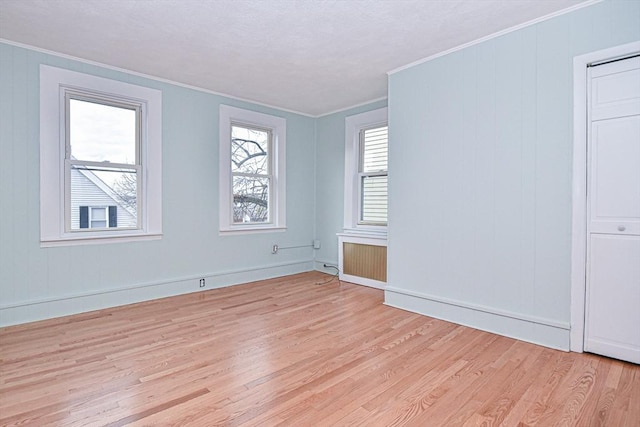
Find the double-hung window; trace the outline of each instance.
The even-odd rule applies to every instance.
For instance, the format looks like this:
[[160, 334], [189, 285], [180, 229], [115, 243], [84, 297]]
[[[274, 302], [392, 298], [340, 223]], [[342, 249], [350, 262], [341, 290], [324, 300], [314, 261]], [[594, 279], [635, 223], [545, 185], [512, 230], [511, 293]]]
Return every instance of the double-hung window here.
[[270, 129], [263, 129], [240, 123], [231, 123], [231, 162], [233, 205], [233, 224], [262, 224], [271, 222], [270, 195], [273, 186], [272, 133]]
[[344, 227], [345, 232], [353, 231], [357, 232], [386, 233], [388, 200], [388, 140], [387, 107], [356, 115], [347, 117], [345, 123], [345, 204]]
[[365, 128], [360, 131], [359, 170], [359, 207], [358, 224], [369, 225], [387, 225], [387, 198], [388, 135], [388, 127], [384, 125], [371, 128]]
[[45, 246], [160, 238], [161, 232], [161, 92], [157, 90], [43, 65], [40, 71], [40, 93], [41, 141], [40, 145], [41, 223], [41, 244]]
[[219, 220], [221, 233], [239, 232], [255, 232], [285, 229], [286, 186], [285, 175], [285, 157], [286, 121], [282, 118], [252, 111], [220, 105], [220, 189], [220, 213]]
[[[65, 163], [65, 211], [70, 213], [65, 216], [67, 232], [79, 231], [99, 228], [122, 229], [140, 229], [142, 210], [139, 201], [142, 188], [142, 168], [140, 152], [140, 133], [142, 106], [139, 102], [124, 101], [82, 91], [68, 89], [64, 90], [65, 98], [66, 138]], [[109, 225], [105, 207], [86, 206], [90, 203], [95, 203], [112, 205], [111, 211], [116, 213]], [[120, 206], [121, 221], [117, 222], [118, 206]]]

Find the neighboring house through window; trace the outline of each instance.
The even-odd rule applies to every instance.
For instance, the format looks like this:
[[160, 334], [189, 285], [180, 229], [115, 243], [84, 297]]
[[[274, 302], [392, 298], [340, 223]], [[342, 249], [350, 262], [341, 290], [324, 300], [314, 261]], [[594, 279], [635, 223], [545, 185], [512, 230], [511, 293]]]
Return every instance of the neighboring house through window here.
[[345, 123], [345, 204], [344, 227], [345, 232], [386, 233], [387, 220], [388, 192], [387, 180], [388, 174], [388, 140], [387, 107], [376, 110], [347, 117]]
[[[99, 210], [109, 206], [108, 226], [103, 224], [102, 228], [110, 228], [135, 229], [138, 221], [135, 202], [135, 193], [132, 197], [129, 191], [122, 189], [116, 191], [104, 182], [92, 171], [84, 169], [72, 169], [71, 174], [71, 187], [78, 189], [79, 196], [73, 199], [70, 209], [71, 216], [70, 220], [72, 229], [100, 228], [97, 221], [93, 226], [91, 218], [97, 218], [101, 213], [97, 211], [92, 215], [92, 210]], [[126, 199], [127, 194], [132, 199]]]
[[161, 233], [161, 93], [157, 90], [42, 65], [41, 70], [41, 239], [44, 246], [77, 243], [89, 240], [104, 241], [121, 241], [125, 239], [158, 238]]
[[220, 232], [253, 232], [284, 229], [286, 216], [285, 211], [285, 170], [286, 121], [282, 118], [228, 106], [220, 105]]
[[117, 227], [117, 206], [100, 207], [86, 206], [79, 206], [79, 224], [80, 228], [110, 228]]

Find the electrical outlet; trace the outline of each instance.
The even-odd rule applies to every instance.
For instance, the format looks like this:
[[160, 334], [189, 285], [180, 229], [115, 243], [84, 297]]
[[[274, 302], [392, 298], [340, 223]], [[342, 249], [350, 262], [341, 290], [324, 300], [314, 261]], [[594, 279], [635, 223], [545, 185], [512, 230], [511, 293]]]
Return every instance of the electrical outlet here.
[[277, 254], [279, 249], [278, 245], [276, 244], [275, 243], [272, 247], [272, 252], [270, 253], [274, 254]]
[[199, 281], [199, 287], [201, 288], [205, 287], [205, 278], [201, 278]]
[[315, 249], [319, 249], [321, 248], [321, 244], [320, 240], [316, 239], [317, 240], [313, 240], [313, 248]]

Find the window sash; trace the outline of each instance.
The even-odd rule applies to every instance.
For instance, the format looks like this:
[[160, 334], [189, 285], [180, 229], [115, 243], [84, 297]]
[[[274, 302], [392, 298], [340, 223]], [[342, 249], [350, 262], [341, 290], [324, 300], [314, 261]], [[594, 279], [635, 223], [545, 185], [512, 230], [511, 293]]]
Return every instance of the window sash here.
[[[232, 145], [231, 156], [232, 156], [230, 165], [232, 174], [264, 175], [271, 175], [273, 170], [272, 158], [273, 148], [273, 130], [268, 128], [251, 125], [242, 122], [232, 121], [230, 130], [231, 134], [230, 140]], [[265, 133], [267, 137], [267, 146], [265, 155], [267, 159], [266, 163], [267, 169], [264, 173], [256, 174], [245, 172], [233, 171], [233, 143], [234, 139], [233, 132], [233, 128], [240, 128], [259, 133]]]
[[[128, 100], [124, 100], [116, 97], [98, 94], [88, 91], [82, 91], [75, 89], [67, 88], [63, 88], [64, 92], [65, 106], [64, 110], [65, 118], [65, 158], [72, 158], [71, 139], [71, 101], [73, 100], [132, 111], [135, 113], [135, 142], [134, 153], [135, 159], [133, 164], [141, 164], [141, 157], [140, 153], [142, 126], [141, 128], [142, 118], [142, 104]], [[76, 159], [79, 160], [87, 160], [85, 159]]]
[[[388, 193], [388, 184], [385, 178], [383, 195], [379, 195], [379, 189], [380, 184], [374, 180], [369, 184], [378, 188], [371, 188], [369, 192], [365, 192], [365, 188], [367, 179], [376, 178], [388, 177], [387, 172], [378, 172], [380, 173], [359, 174], [359, 217], [358, 224], [365, 225], [371, 225], [382, 226], [387, 225]], [[384, 212], [383, 216], [386, 220], [368, 219], [364, 215], [371, 217], [381, 217], [380, 212]]]
[[[267, 168], [266, 172], [262, 173], [233, 172], [233, 151], [231, 146], [231, 156], [229, 164], [230, 178], [230, 202], [229, 223], [235, 226], [249, 226], [273, 224], [274, 180], [273, 172], [274, 168], [273, 161], [273, 130], [269, 128], [256, 126], [236, 121], [232, 121], [229, 131], [230, 133], [230, 144], [233, 145], [233, 128], [235, 127], [267, 133], [267, 146], [266, 155], [267, 159], [266, 164]], [[267, 180], [267, 216], [265, 221], [235, 221], [235, 201], [234, 182], [236, 177], [245, 177], [249, 179], [262, 180]]]
[[[380, 125], [379, 124], [360, 129], [359, 136], [358, 181], [358, 187], [357, 191], [358, 197], [358, 225], [377, 226], [386, 226], [388, 222], [387, 220], [388, 198], [388, 183], [385, 187], [383, 198], [385, 199], [368, 207], [377, 210], [384, 210], [384, 220], [366, 219], [365, 205], [369, 196], [374, 200], [382, 198], [372, 193], [366, 192], [365, 183], [368, 178], [384, 177], [388, 177], [388, 124]], [[372, 149], [374, 158], [367, 164], [367, 148]], [[371, 168], [370, 164], [383, 164], [385, 168]], [[380, 145], [386, 145], [386, 149], [384, 155], [381, 154]], [[371, 133], [371, 140], [367, 140], [367, 133]], [[382, 144], [382, 139], [387, 140]], [[367, 147], [367, 142], [372, 143]]]
[[[127, 229], [132, 230], [141, 230], [144, 206], [142, 198], [143, 190], [141, 145], [142, 133], [142, 104], [114, 97], [94, 93], [90, 91], [81, 91], [76, 89], [64, 88], [64, 126], [65, 132], [64, 136], [65, 142], [64, 181], [64, 216], [65, 232], [70, 233], [97, 231], [90, 226], [86, 229], [80, 228], [74, 229], [71, 224], [72, 212], [72, 202], [71, 192], [72, 188], [71, 177], [71, 171], [75, 168], [79, 169], [111, 171], [117, 172], [119, 168], [126, 171], [135, 170], [136, 178], [136, 227], [114, 227], [98, 228], [105, 232]], [[71, 137], [71, 119], [70, 104], [71, 100], [79, 100], [119, 108], [127, 109], [135, 111], [135, 163], [99, 162], [72, 158]], [[91, 225], [91, 218], [88, 223]]]
[[[388, 168], [388, 125], [377, 125], [360, 129], [359, 138], [359, 172], [363, 173], [368, 172], [373, 172], [386, 171]], [[384, 167], [372, 168], [373, 165], [384, 163]], [[371, 157], [367, 163], [367, 148], [369, 148]], [[367, 139], [368, 132], [370, 135], [370, 139]], [[384, 145], [384, 151], [381, 149]]]

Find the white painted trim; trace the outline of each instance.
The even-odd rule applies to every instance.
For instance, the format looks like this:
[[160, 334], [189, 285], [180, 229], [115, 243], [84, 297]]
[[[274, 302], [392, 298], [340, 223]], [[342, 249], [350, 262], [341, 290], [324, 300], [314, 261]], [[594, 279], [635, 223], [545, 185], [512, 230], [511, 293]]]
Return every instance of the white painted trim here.
[[[220, 104], [219, 110], [219, 234], [247, 234], [257, 232], [281, 231], [286, 229], [286, 119], [276, 116]], [[271, 223], [261, 224], [234, 224], [231, 213], [232, 201], [231, 168], [231, 124], [235, 121], [272, 130], [272, 147], [272, 173], [273, 187], [270, 193], [271, 202], [269, 215], [271, 219]]]
[[285, 227], [276, 227], [270, 226], [270, 224], [263, 226], [256, 225], [252, 226], [249, 226], [245, 229], [241, 229], [223, 230], [219, 230], [218, 235], [220, 236], [243, 235], [255, 234], [268, 233], [280, 232], [284, 232], [288, 229]]
[[379, 97], [371, 100], [352, 105], [348, 107], [342, 108], [325, 113], [316, 116], [312, 116], [315, 118], [319, 118], [327, 116], [338, 113], [344, 112], [353, 109], [371, 104], [377, 102], [385, 100], [389, 99], [388, 98], [387, 96], [382, 96], [384, 97]]
[[[49, 240], [45, 242], [41, 242], [40, 247], [42, 248], [57, 247], [90, 245], [116, 243], [125, 243], [145, 241], [161, 240], [163, 236], [163, 233], [157, 234], [144, 233], [139, 230], [121, 230], [124, 234], [120, 236], [116, 235], [111, 235], [107, 237], [103, 236], [97, 236], [93, 233], [100, 233], [91, 231], [83, 232], [85, 238], [69, 240], [70, 239]], [[118, 233], [118, 231], [114, 231], [111, 233]]]
[[343, 233], [337, 233], [339, 240], [345, 242], [362, 244], [380, 246], [387, 246], [387, 238], [386, 234], [381, 234], [363, 233], [365, 232], [358, 233], [354, 233], [347, 232]]
[[569, 351], [569, 323], [534, 316], [530, 316], [466, 302], [419, 293], [388, 286], [385, 290], [385, 305], [443, 320], [481, 330], [565, 351]]
[[384, 107], [378, 109], [346, 117], [345, 120], [345, 159], [344, 182], [344, 218], [343, 225], [345, 230], [355, 230], [366, 232], [367, 230], [378, 233], [383, 232], [386, 234], [387, 226], [358, 225], [359, 194], [358, 190], [359, 186], [358, 178], [359, 164], [360, 130], [364, 128], [388, 123], [388, 108]]
[[640, 42], [634, 42], [623, 45], [593, 52], [575, 57], [573, 62], [574, 94], [573, 129], [574, 129], [573, 142], [572, 206], [572, 239], [571, 262], [571, 317], [570, 350], [576, 352], [584, 352], [584, 339], [586, 282], [587, 210], [586, 212], [587, 196], [587, 144], [588, 132], [587, 65], [624, 57], [640, 52]]
[[515, 319], [537, 324], [567, 330], [571, 329], [569, 322], [562, 322], [544, 318], [537, 316], [533, 316], [495, 308], [477, 304], [470, 303], [463, 301], [431, 295], [423, 293], [410, 291], [404, 289], [388, 286], [385, 290], [391, 293], [396, 293], [423, 299], [440, 303], [492, 314], [503, 317]]
[[[101, 290], [68, 294], [56, 297], [35, 299], [0, 305], [0, 327], [63, 316], [146, 301], [171, 296], [203, 291], [271, 278], [284, 276], [313, 270], [314, 260], [302, 260], [272, 264], [256, 267], [198, 274], [154, 282], [148, 282]], [[205, 288], [199, 288], [199, 281], [203, 277], [206, 282]]]
[[367, 278], [340, 273], [339, 277], [341, 281], [343, 281], [363, 286], [371, 287], [372, 288], [384, 290], [386, 287], [386, 282], [379, 281]]
[[[153, 236], [157, 238], [162, 237], [162, 92], [156, 89], [41, 64], [39, 76], [40, 80], [40, 237], [41, 247], [91, 243], [107, 243], [117, 241], [124, 237], [136, 240], [141, 236]], [[83, 232], [65, 231], [65, 161], [64, 88], [74, 88], [111, 97], [115, 97], [141, 104], [145, 131], [140, 142], [143, 170], [141, 177], [144, 189], [141, 199], [140, 209], [142, 209], [141, 228], [134, 230], [110, 230]]]
[[467, 48], [507, 34], [539, 23], [595, 4], [602, 2], [604, 0], [589, 0], [570, 7], [532, 20], [494, 33], [469, 42], [435, 54], [419, 60], [410, 63], [387, 72], [388, 76], [413, 67], [433, 60]]

